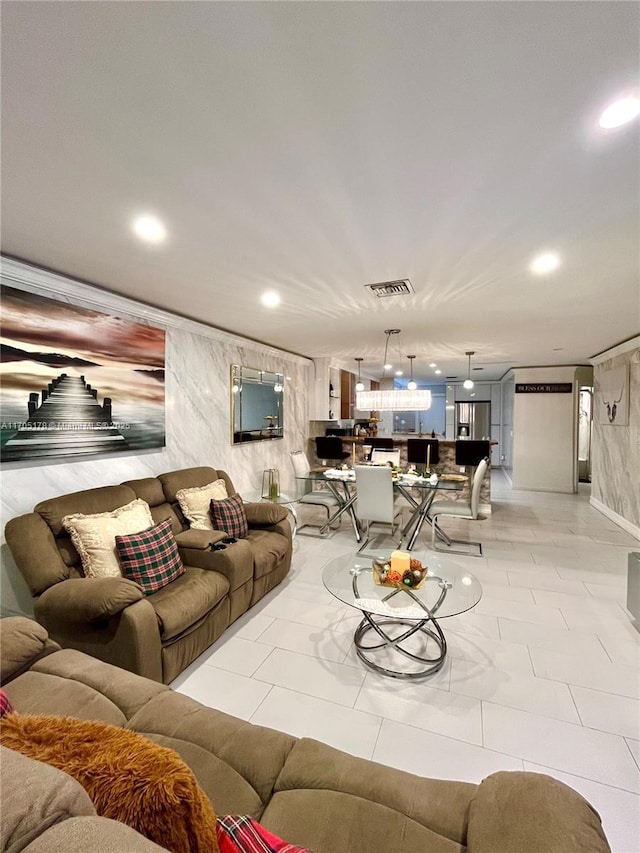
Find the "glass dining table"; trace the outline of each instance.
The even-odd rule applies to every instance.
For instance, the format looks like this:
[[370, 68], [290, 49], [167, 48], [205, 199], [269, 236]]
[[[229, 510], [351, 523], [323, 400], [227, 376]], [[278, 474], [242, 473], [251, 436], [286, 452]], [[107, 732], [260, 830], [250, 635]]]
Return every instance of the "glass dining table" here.
[[[406, 499], [413, 512], [402, 530], [402, 536], [407, 538], [405, 549], [412, 550], [425, 521], [431, 523], [428, 513], [438, 491], [462, 491], [466, 482], [466, 478], [450, 480], [442, 477], [424, 477], [408, 473], [398, 475], [394, 480], [394, 489]], [[356, 541], [361, 543], [362, 537], [361, 527], [356, 512], [357, 491], [356, 476], [354, 469], [339, 469], [333, 468], [322, 471], [311, 471], [304, 475], [299, 475], [297, 479], [319, 483], [328, 488], [337, 499], [339, 505], [320, 530], [322, 534], [346, 513], [350, 517]], [[444, 538], [446, 534], [436, 531]]]

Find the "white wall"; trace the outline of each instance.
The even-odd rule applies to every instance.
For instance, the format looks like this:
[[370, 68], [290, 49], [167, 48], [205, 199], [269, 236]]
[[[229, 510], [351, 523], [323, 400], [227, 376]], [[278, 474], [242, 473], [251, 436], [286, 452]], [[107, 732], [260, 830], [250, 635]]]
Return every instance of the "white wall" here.
[[[592, 457], [592, 483], [591, 504], [640, 540], [640, 336], [631, 340], [593, 359], [596, 407], [593, 428]], [[627, 365], [629, 372], [629, 425], [615, 425], [600, 423], [597, 414], [599, 383], [603, 372]]]
[[573, 393], [514, 393], [512, 480], [513, 488], [566, 493], [574, 493], [577, 489], [576, 429], [577, 393], [575, 380], [576, 366], [513, 369], [515, 383], [571, 382], [574, 386]]
[[503, 379], [501, 383], [501, 396], [500, 453], [501, 465], [508, 480], [512, 485], [513, 469], [513, 450], [514, 422], [513, 418], [514, 408], [515, 386], [513, 373], [511, 370]]
[[[311, 363], [307, 360], [140, 304], [32, 267], [3, 259], [2, 280], [4, 284], [110, 313], [131, 317], [166, 329], [166, 447], [159, 451], [149, 451], [137, 455], [117, 454], [80, 461], [25, 462], [5, 463], [2, 471], [0, 515], [3, 530], [8, 519], [31, 510], [41, 500], [69, 492], [145, 477], [184, 467], [207, 465], [227, 471], [240, 492], [260, 487], [263, 468], [278, 467], [285, 487], [293, 485], [289, 452], [306, 447], [308, 427], [308, 389]], [[230, 445], [230, 366], [235, 363], [285, 374], [284, 439], [267, 442], [255, 442], [237, 446]], [[31, 598], [3, 539], [0, 548], [0, 590], [3, 613], [31, 612]]]

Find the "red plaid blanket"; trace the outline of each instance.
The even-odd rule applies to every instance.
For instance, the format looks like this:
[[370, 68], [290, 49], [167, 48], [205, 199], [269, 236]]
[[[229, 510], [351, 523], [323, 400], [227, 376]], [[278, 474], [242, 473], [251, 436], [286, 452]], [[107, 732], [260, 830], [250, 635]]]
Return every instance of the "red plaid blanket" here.
[[310, 853], [312, 852], [287, 843], [269, 832], [249, 816], [241, 816], [227, 815], [217, 818], [217, 837], [220, 853]]
[[10, 713], [13, 709], [10, 702], [8, 697], [4, 691], [5, 690], [0, 689], [0, 718], [6, 714]]

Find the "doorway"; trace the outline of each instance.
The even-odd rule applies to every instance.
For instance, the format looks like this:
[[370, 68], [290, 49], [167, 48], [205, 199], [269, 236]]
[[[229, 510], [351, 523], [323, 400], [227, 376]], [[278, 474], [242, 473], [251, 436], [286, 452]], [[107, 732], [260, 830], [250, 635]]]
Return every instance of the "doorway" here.
[[593, 414], [593, 386], [581, 386], [579, 391], [577, 448], [578, 456], [578, 481], [584, 483], [591, 483], [591, 457]]

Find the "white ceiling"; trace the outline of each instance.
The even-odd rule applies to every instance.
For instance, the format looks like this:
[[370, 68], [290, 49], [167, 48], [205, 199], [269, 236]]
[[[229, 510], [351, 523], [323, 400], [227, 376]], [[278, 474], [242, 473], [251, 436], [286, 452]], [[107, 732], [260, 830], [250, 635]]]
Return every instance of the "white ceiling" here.
[[[617, 95], [638, 82], [640, 5], [628, 2], [16, 2], [2, 3], [2, 235], [4, 252], [258, 340], [312, 357], [337, 356], [357, 370], [353, 357], [364, 356], [363, 373], [379, 375], [387, 327], [403, 329], [391, 347], [396, 360], [415, 352], [415, 376], [432, 376], [426, 362], [437, 361], [446, 374], [466, 375], [466, 350], [475, 350], [476, 378], [497, 378], [512, 366], [577, 363], [640, 332], [639, 235], [640, 123], [605, 133], [597, 128], [598, 112]], [[170, 237], [161, 248], [139, 244], [128, 229], [132, 215], [148, 210], [165, 220]], [[366, 283], [406, 277], [416, 290], [410, 298], [375, 299], [363, 288]], [[541, 249], [555, 249], [564, 259], [561, 269], [546, 278], [533, 278], [526, 266]], [[275, 311], [260, 306], [259, 296], [267, 288], [279, 291], [283, 304]]]

